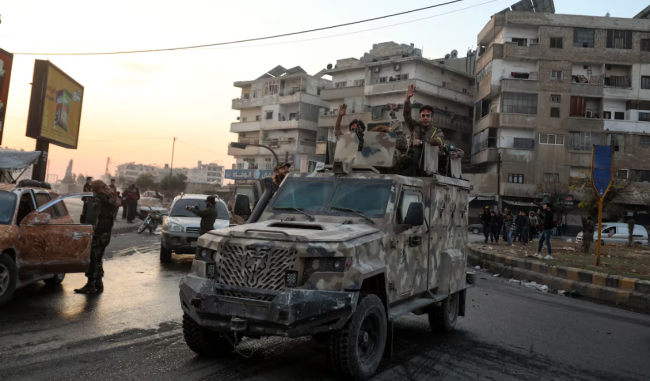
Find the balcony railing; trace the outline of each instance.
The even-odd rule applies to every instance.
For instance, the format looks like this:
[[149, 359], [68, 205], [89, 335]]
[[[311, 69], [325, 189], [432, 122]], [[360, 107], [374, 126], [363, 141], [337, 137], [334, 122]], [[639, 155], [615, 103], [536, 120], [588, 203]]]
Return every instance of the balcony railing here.
[[237, 140], [239, 143], [252, 144], [259, 144], [260, 140], [258, 139], [251, 139], [241, 138]]

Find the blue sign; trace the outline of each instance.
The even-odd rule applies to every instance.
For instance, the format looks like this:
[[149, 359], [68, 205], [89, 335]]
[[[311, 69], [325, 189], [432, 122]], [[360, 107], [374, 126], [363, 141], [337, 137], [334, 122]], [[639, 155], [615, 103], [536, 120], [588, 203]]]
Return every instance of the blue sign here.
[[234, 170], [225, 170], [225, 174], [224, 178], [228, 179], [243, 180], [259, 180], [272, 177], [274, 172], [271, 170], [247, 169], [236, 169]]
[[593, 152], [592, 177], [593, 185], [600, 197], [603, 198], [612, 181], [613, 169], [613, 146], [594, 146]]

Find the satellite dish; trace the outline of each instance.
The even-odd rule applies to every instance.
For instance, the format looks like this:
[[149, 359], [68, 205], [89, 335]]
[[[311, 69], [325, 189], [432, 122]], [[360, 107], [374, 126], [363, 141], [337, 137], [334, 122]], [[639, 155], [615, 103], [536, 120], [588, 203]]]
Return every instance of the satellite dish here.
[[445, 59], [449, 59], [450, 58], [450, 54], [446, 54], [445, 57]]
[[329, 70], [332, 69], [332, 64], [331, 63], [327, 65], [327, 69]]
[[453, 58], [457, 58], [458, 56], [458, 51], [454, 49], [453, 51], [452, 49], [451, 56]]

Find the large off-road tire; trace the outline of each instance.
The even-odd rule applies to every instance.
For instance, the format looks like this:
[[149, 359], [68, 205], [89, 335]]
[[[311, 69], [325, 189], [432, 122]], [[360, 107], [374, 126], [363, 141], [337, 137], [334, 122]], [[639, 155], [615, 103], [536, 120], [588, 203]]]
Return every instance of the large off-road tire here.
[[167, 249], [165, 248], [163, 243], [161, 241], [160, 256], [160, 262], [163, 263], [167, 263], [171, 261], [172, 253], [173, 252], [169, 249]]
[[65, 274], [54, 274], [51, 278], [45, 279], [43, 280], [46, 285], [60, 285], [63, 281], [65, 278]]
[[15, 263], [11, 257], [4, 253], [0, 253], [0, 306], [1, 306], [9, 302], [13, 297], [13, 296], [17, 282], [17, 268]]
[[440, 306], [432, 306], [428, 313], [428, 318], [431, 329], [435, 332], [450, 332], [454, 330], [457, 322], [460, 302], [459, 292], [452, 294], [442, 302]]
[[[233, 350], [234, 336], [229, 333], [225, 333], [215, 332], [202, 327], [198, 324], [188, 315], [184, 313], [183, 318], [183, 332], [186, 343], [190, 349], [201, 356], [214, 357], [219, 357], [229, 355]], [[231, 335], [228, 339], [225, 335]]]
[[330, 334], [327, 346], [328, 358], [330, 364], [334, 370], [351, 376], [356, 379], [367, 379], [375, 373], [382, 359], [387, 339], [387, 319], [384, 307], [380, 299], [375, 295], [368, 295], [361, 299], [354, 314], [346, 324], [341, 331]]

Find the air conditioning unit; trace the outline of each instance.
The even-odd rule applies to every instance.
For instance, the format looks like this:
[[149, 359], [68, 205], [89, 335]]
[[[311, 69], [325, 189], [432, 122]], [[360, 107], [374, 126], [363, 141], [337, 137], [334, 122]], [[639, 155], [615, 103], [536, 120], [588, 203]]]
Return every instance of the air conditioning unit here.
[[375, 73], [379, 73], [380, 71], [380, 67], [375, 67], [374, 70]]
[[593, 112], [591, 110], [587, 110], [585, 116], [587, 118], [592, 118], [593, 116]]
[[399, 64], [395, 64], [394, 69], [396, 71], [400, 71], [401, 69], [401, 65]]

